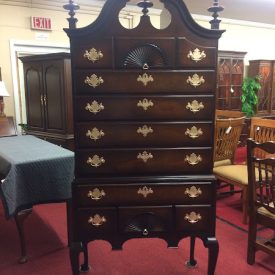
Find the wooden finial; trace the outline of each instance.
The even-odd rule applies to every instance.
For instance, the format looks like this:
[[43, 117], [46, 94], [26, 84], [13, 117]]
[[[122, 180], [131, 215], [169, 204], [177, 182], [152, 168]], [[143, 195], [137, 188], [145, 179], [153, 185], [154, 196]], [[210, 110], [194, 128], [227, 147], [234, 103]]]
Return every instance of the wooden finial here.
[[219, 15], [218, 13], [224, 10], [224, 7], [219, 5], [219, 0], [214, 0], [213, 5], [214, 6], [209, 7], [208, 10], [209, 12], [213, 12], [212, 17], [214, 18], [210, 21], [211, 27], [211, 29], [219, 29], [219, 25], [221, 21], [222, 20], [217, 19]]
[[143, 2], [139, 2], [137, 5], [142, 8], [143, 8], [142, 11], [145, 17], [146, 15], [147, 17], [147, 13], [150, 11], [147, 9], [153, 6], [153, 3], [151, 1], [147, 0], [143, 0]]
[[69, 12], [70, 18], [67, 18], [67, 19], [69, 23], [69, 27], [70, 29], [74, 29], [76, 28], [76, 24], [78, 20], [77, 18], [74, 18], [75, 13], [74, 11], [79, 9], [80, 8], [78, 4], [74, 3], [74, 1], [73, 0], [69, 0], [69, 3], [64, 5], [63, 8], [67, 10], [69, 10]]

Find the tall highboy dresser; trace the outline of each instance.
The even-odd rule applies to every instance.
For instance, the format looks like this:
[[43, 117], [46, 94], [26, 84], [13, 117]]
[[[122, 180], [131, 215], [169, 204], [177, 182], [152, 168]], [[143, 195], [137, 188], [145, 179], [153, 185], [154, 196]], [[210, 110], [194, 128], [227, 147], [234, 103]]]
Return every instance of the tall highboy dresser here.
[[205, 29], [195, 23], [182, 0], [161, 0], [171, 15], [171, 21], [167, 28], [157, 29], [151, 25], [148, 10], [152, 3], [147, 0], [139, 2], [138, 6], [142, 12], [139, 25], [131, 30], [122, 26], [119, 20], [119, 13], [125, 6], [128, 0], [107, 0], [97, 20], [84, 28], [76, 28], [74, 14], [70, 12], [70, 28], [64, 29], [70, 38], [72, 70], [75, 144], [75, 179], [72, 186], [72, 199], [70, 219], [70, 255], [73, 274], [79, 273], [79, 254], [83, 252], [85, 261], [80, 267], [83, 271], [88, 269], [88, 257], [87, 246], [90, 241], [99, 239], [109, 241], [114, 249], [119, 249], [126, 240], [133, 238], [160, 238], [165, 239], [169, 247], [176, 247], [182, 238], [190, 236], [191, 242], [189, 265], [195, 265], [194, 252], [195, 238], [201, 238], [209, 253], [208, 274], [214, 274], [218, 253], [218, 243], [215, 236], [215, 179], [212, 173], [213, 137], [214, 127], [218, 40], [223, 31]]

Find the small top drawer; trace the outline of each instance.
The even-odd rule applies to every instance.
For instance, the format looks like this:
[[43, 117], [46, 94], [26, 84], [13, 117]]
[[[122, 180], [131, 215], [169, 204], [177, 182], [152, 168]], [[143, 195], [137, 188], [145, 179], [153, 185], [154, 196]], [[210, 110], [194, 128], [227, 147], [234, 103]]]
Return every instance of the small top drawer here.
[[113, 53], [113, 40], [110, 38], [106, 38], [104, 39], [96, 40], [91, 43], [86, 45], [80, 44], [76, 44], [75, 48], [71, 49], [72, 55], [72, 62], [76, 68], [113, 68], [113, 61], [112, 57]]
[[216, 48], [214, 47], [207, 47], [193, 43], [185, 38], [178, 38], [177, 42], [178, 48], [176, 60], [177, 62], [177, 67], [182, 68], [216, 68], [217, 59], [216, 54]]

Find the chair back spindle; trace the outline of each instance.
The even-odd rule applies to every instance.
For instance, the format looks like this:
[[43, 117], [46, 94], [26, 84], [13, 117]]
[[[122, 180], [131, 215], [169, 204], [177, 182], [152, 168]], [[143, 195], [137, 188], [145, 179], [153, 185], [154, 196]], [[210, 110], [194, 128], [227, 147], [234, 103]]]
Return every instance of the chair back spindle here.
[[[249, 218], [248, 239], [247, 260], [248, 264], [254, 264], [255, 260], [255, 254], [257, 250], [261, 250], [274, 256], [275, 256], [274, 235], [270, 238], [257, 238], [257, 225], [261, 225], [271, 229], [275, 230], [275, 141], [270, 141], [259, 143], [250, 138], [247, 141], [247, 156], [248, 178], [248, 200]], [[260, 157], [258, 154], [259, 150], [264, 153]]]

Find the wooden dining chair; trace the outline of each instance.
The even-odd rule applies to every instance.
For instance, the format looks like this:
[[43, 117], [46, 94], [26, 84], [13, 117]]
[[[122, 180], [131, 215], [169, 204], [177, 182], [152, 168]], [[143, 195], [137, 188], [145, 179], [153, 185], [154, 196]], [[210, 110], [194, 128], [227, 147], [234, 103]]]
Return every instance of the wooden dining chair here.
[[[258, 117], [252, 117], [251, 121], [250, 132], [250, 133], [249, 137], [253, 139], [255, 141], [261, 143], [268, 141], [275, 141], [275, 120], [273, 119], [266, 119]], [[261, 153], [261, 149], [257, 149], [257, 156], [261, 157], [259, 156], [266, 154], [263, 152]]]
[[[248, 178], [248, 199], [249, 219], [248, 238], [247, 259], [247, 263], [252, 265], [255, 261], [255, 255], [256, 251], [261, 250], [274, 256], [275, 256], [275, 239], [273, 234], [271, 238], [257, 238], [257, 225], [262, 225], [268, 228], [275, 230], [275, 142], [273, 141], [258, 143], [251, 139], [247, 139], [247, 156]], [[258, 155], [259, 150], [261, 150], [262, 154]]]
[[[213, 171], [215, 175], [218, 180], [223, 182], [232, 184], [239, 187], [242, 192], [242, 203], [243, 219], [243, 223], [246, 224], [247, 222], [247, 213], [248, 205], [247, 201], [248, 179], [248, 172], [246, 163], [244, 164], [226, 164], [214, 167]], [[256, 141], [262, 142], [275, 140], [275, 121], [270, 119], [265, 119], [253, 117], [251, 120], [250, 137]]]
[[[219, 196], [234, 193], [234, 186], [231, 182], [226, 181], [219, 176], [223, 166], [232, 165], [234, 164], [235, 153], [239, 142], [245, 119], [239, 111], [235, 118], [229, 110], [225, 112], [221, 116], [221, 112], [217, 112], [215, 123], [215, 137], [214, 160], [214, 174], [216, 174], [217, 180], [217, 192]], [[227, 186], [231, 187], [229, 191], [221, 191]], [[230, 115], [230, 117], [225, 117], [228, 116]]]
[[239, 111], [226, 110], [216, 109], [216, 118], [236, 118], [243, 117], [246, 115], [243, 112]]

